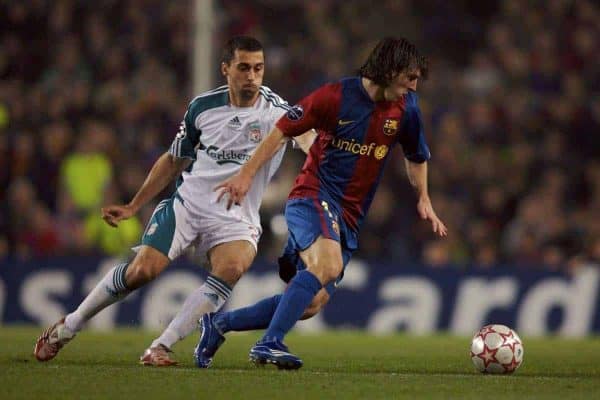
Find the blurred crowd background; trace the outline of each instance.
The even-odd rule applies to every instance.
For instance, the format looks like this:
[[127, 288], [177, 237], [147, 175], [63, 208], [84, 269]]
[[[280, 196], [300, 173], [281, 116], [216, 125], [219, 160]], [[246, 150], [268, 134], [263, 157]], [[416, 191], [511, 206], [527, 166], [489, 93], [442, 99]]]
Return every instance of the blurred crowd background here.
[[[522, 268], [570, 271], [588, 263], [600, 263], [600, 7], [589, 0], [498, 1], [384, 0], [375, 3], [356, 0], [335, 1], [217, 0], [214, 43], [217, 50], [231, 35], [252, 34], [264, 42], [267, 66], [264, 83], [293, 103], [323, 83], [354, 74], [374, 44], [385, 35], [406, 36], [430, 58], [430, 78], [418, 87], [431, 152], [430, 189], [435, 209], [451, 230], [447, 239], [435, 240], [429, 225], [417, 218], [414, 195], [406, 179], [400, 150], [393, 155], [362, 232], [358, 257], [407, 264], [421, 263], [440, 268]], [[168, 149], [191, 98], [193, 4], [192, 0], [0, 1], [0, 257], [29, 258], [48, 255], [125, 254], [138, 240], [158, 198], [118, 229], [109, 228], [100, 218], [100, 205], [130, 201], [158, 156]], [[271, 261], [279, 254], [286, 235], [281, 216], [286, 195], [303, 161], [303, 154], [291, 150], [262, 204], [264, 234], [258, 255]], [[223, 82], [217, 73], [213, 87]], [[215, 53], [214, 66], [217, 72], [219, 55]]]

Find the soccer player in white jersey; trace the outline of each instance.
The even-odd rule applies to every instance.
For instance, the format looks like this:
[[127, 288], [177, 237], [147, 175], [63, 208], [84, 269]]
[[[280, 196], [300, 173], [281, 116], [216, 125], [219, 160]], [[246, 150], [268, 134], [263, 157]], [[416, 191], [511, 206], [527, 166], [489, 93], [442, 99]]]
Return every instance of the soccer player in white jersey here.
[[[165, 330], [142, 355], [140, 362], [146, 365], [167, 366], [177, 363], [169, 357], [171, 346], [194, 331], [202, 315], [219, 310], [229, 297], [232, 288], [254, 260], [261, 231], [259, 216], [259, 208], [264, 189], [280, 164], [286, 145], [284, 141], [273, 160], [260, 171], [252, 188], [242, 204], [228, 210], [217, 198], [218, 194], [212, 190], [220, 182], [234, 175], [249, 158], [264, 136], [273, 129], [275, 123], [289, 108], [286, 102], [262, 84], [265, 64], [262, 45], [255, 38], [240, 36], [230, 40], [223, 49], [221, 70], [227, 81], [226, 85], [200, 95], [191, 102], [170, 149], [157, 160], [134, 198], [127, 205], [111, 205], [102, 209], [102, 216], [107, 223], [116, 228], [120, 220], [128, 219], [160, 192], [175, 178], [179, 177], [177, 189], [171, 198], [159, 203], [149, 221], [136, 254], [132, 261], [114, 266], [75, 310], [44, 331], [35, 344], [34, 355], [40, 361], [47, 361], [55, 357], [59, 350], [81, 330], [85, 322], [109, 305], [121, 300], [131, 292], [151, 281], [192, 244], [207, 254], [210, 274], [204, 284], [187, 298], [180, 311]], [[295, 141], [306, 153], [316, 134], [311, 130]]]

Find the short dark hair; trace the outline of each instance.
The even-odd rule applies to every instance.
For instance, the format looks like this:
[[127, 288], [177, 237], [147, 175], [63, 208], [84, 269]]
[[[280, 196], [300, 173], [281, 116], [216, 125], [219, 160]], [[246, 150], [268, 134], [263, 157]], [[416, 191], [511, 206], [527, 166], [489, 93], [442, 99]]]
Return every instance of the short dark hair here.
[[236, 36], [227, 41], [223, 49], [222, 54], [221, 61], [228, 64], [231, 62], [235, 55], [235, 50], [254, 51], [262, 51], [263, 47], [261, 43], [256, 39], [252, 37], [246, 36]]
[[359, 71], [359, 75], [369, 79], [378, 85], [383, 86], [388, 86], [397, 74], [409, 68], [419, 68], [422, 79], [426, 79], [428, 74], [428, 62], [426, 58], [420, 55], [415, 45], [411, 43], [405, 38], [400, 38], [386, 37], [379, 42], [372, 51], [364, 64]]

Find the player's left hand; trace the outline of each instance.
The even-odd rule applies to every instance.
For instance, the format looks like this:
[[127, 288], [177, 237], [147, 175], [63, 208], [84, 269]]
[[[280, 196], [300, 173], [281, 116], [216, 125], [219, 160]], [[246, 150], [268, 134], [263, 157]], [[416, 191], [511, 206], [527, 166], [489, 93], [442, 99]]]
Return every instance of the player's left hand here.
[[247, 175], [241, 171], [228, 179], [222, 182], [213, 189], [220, 192], [217, 198], [217, 202], [220, 202], [224, 195], [228, 193], [227, 206], [227, 210], [229, 210], [233, 204], [240, 205], [251, 185], [252, 181], [252, 177]]
[[423, 219], [431, 221], [432, 227], [433, 232], [437, 234], [438, 236], [443, 237], [447, 236], [447, 229], [444, 223], [438, 217], [433, 209], [430, 199], [427, 197], [423, 198], [420, 198], [417, 205], [417, 209], [420, 216]]

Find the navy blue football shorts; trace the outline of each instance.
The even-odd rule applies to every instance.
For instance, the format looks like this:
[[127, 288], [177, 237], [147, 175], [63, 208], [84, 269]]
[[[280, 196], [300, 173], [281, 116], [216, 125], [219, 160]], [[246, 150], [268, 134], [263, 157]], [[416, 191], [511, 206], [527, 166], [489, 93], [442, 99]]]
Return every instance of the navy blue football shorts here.
[[334, 240], [340, 243], [341, 247], [344, 270], [335, 281], [329, 283], [325, 287], [330, 296], [335, 292], [337, 286], [343, 277], [345, 268], [350, 259], [352, 254], [358, 248], [358, 233], [348, 228], [343, 219], [338, 216], [337, 208], [325, 201], [316, 199], [293, 199], [286, 201], [285, 216], [288, 228], [288, 240], [282, 256], [279, 259], [279, 274], [282, 280], [289, 282], [295, 275], [297, 271], [306, 269], [306, 266], [299, 256], [299, 252], [304, 250], [311, 246], [319, 236]]

